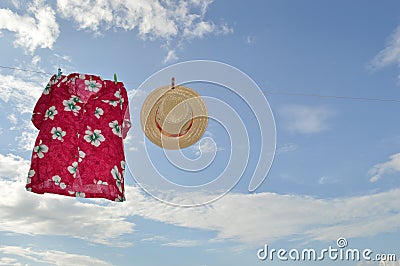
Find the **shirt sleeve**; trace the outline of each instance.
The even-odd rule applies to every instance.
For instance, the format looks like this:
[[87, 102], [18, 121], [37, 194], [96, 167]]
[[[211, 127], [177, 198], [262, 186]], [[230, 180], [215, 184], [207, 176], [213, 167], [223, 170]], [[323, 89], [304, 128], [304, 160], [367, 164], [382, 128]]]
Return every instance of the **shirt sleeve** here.
[[47, 108], [50, 100], [51, 90], [51, 86], [53, 82], [56, 78], [55, 74], [46, 86], [36, 104], [33, 110], [31, 121], [36, 128], [40, 130], [41, 125]]
[[125, 98], [124, 103], [125, 103], [123, 107], [123, 114], [124, 114], [122, 126], [122, 135], [124, 139], [125, 139], [131, 127], [130, 115], [129, 104], [127, 94], [126, 92], [124, 95]]

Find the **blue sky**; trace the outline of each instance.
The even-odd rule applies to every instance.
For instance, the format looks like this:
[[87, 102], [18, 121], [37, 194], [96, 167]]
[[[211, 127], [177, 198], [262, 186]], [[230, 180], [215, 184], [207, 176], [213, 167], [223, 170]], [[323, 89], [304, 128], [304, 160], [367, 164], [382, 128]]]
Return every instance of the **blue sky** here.
[[[7, 0], [0, 2], [0, 120], [0, 265], [235, 265], [299, 265], [299, 262], [260, 261], [256, 252], [266, 244], [275, 249], [313, 248], [319, 250], [333, 246], [341, 236], [347, 239], [349, 248], [370, 249], [377, 253], [395, 253], [400, 258], [399, 238], [400, 234], [400, 145], [399, 102], [327, 98], [295, 95], [306, 94], [400, 100], [400, 3], [396, 1], [314, 1], [265, 1], [155, 0], [47, 1], [39, 0], [27, 1]], [[248, 188], [260, 151], [260, 132], [255, 116], [265, 120], [266, 113], [253, 113], [252, 107], [245, 104], [260, 99], [255, 90], [233, 85], [235, 91], [248, 89], [247, 93], [235, 94], [226, 87], [210, 82], [192, 82], [188, 84], [203, 96], [221, 101], [235, 110], [247, 132], [249, 143], [239, 124], [226, 128], [215, 120], [234, 118], [234, 112], [225, 115], [222, 105], [213, 109], [204, 140], [182, 151], [189, 158], [215, 155], [215, 160], [203, 171], [189, 173], [171, 165], [161, 150], [145, 140], [137, 123], [129, 134], [125, 146], [130, 172], [126, 179], [126, 202], [120, 204], [97, 200], [68, 198], [56, 195], [36, 195], [25, 191], [24, 187], [34, 142], [38, 132], [29, 121], [34, 105], [52, 74], [61, 66], [64, 73], [77, 72], [95, 74], [111, 80], [115, 72], [129, 91], [132, 120], [137, 121], [142, 101], [151, 88], [145, 87], [147, 79], [164, 68], [192, 60], [211, 60], [229, 65], [248, 75], [264, 92], [273, 114], [276, 128], [276, 154], [267, 178], [255, 192], [249, 193]], [[146, 161], [142, 155], [145, 147], [154, 166], [163, 176], [183, 185], [205, 184], [218, 176], [225, 170], [241, 174], [241, 159], [227, 168], [231, 154], [242, 153], [247, 168], [237, 185], [221, 199], [199, 207], [176, 207], [156, 200], [142, 190], [136, 180], [149, 180], [146, 175], [134, 176], [138, 172], [142, 173]], [[190, 194], [173, 194], [173, 203], [206, 197], [205, 190]], [[335, 261], [326, 260], [314, 263], [321, 265], [381, 265], [377, 262]], [[237, 134], [243, 137], [243, 142], [230, 144], [229, 138]], [[178, 71], [176, 77], [178, 83], [187, 79]], [[20, 68], [44, 73], [13, 70], [4, 67]], [[244, 151], [250, 147], [248, 160]], [[177, 154], [171, 153], [172, 158], [179, 158]], [[221, 77], [231, 81], [235, 78]]]

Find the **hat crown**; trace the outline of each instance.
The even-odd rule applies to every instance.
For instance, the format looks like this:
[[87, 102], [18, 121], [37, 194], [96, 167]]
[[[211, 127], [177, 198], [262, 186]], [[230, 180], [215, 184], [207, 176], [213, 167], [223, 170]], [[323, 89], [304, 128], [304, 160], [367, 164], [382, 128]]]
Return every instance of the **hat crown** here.
[[159, 105], [157, 109], [156, 116], [157, 121], [161, 128], [164, 133], [173, 135], [177, 134], [181, 134], [185, 133], [190, 125], [193, 118], [193, 113], [191, 108], [189, 104], [184, 100], [188, 100], [183, 97], [179, 95], [171, 95], [167, 94], [160, 99]]

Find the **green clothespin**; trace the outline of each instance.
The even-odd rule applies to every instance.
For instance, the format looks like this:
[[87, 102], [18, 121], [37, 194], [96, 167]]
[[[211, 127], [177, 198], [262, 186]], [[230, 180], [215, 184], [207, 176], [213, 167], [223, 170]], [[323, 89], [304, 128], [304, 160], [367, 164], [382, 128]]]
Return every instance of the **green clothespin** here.
[[114, 73], [114, 83], [117, 84], [118, 82], [116, 73]]

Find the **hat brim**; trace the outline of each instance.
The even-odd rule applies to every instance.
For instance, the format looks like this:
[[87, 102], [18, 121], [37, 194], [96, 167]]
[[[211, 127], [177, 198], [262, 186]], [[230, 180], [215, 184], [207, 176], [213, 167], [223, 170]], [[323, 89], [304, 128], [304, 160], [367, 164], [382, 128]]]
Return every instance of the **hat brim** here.
[[[176, 86], [172, 90], [170, 86], [163, 86], [152, 91], [145, 100], [142, 107], [140, 117], [142, 129], [149, 140], [160, 147], [167, 149], [180, 149], [188, 147], [200, 140], [206, 130], [208, 123], [208, 114], [206, 106], [202, 97], [195, 91], [184, 86]], [[185, 134], [174, 137], [163, 134], [158, 126], [157, 126], [155, 118], [159, 101], [168, 93], [169, 94], [177, 95], [184, 98], [186, 103], [191, 107], [193, 120], [190, 129]]]

